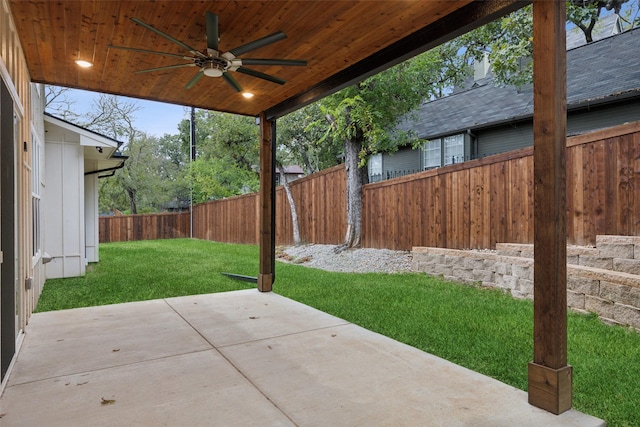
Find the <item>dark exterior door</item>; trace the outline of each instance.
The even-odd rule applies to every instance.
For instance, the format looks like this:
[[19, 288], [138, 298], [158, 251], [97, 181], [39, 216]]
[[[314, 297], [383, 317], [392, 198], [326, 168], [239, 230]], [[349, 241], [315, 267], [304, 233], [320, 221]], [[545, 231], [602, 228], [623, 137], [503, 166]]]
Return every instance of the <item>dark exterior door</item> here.
[[15, 195], [15, 164], [14, 117], [13, 100], [4, 82], [0, 78], [0, 249], [3, 261], [0, 265], [0, 381], [4, 378], [15, 352], [16, 334], [16, 308], [15, 299], [16, 295], [15, 266]]

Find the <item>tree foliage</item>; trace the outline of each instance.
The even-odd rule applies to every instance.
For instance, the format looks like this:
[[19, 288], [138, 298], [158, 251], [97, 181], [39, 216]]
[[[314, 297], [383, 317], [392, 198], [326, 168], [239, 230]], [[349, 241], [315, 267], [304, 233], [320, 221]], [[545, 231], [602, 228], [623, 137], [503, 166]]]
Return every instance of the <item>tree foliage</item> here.
[[[327, 132], [319, 102], [310, 105], [289, 114], [278, 120], [277, 125], [277, 157], [279, 162], [284, 165], [298, 165], [304, 168], [306, 173], [310, 174], [339, 164], [343, 149], [342, 144], [332, 140], [328, 140], [322, 136]], [[317, 126], [321, 122], [325, 126]]]
[[458, 47], [452, 44], [446, 44], [369, 78], [362, 82], [342, 90], [320, 101], [319, 106], [324, 118], [315, 125], [326, 129], [322, 140], [344, 145], [345, 165], [347, 176], [347, 227], [343, 247], [354, 247], [360, 245], [362, 185], [366, 178], [365, 171], [361, 168], [370, 154], [382, 152], [392, 152], [407, 144], [418, 145], [419, 142], [412, 133], [398, 126], [403, 118], [409, 113], [414, 110], [426, 99], [441, 95], [444, 90], [463, 80], [468, 73], [467, 54], [457, 54]]
[[182, 160], [172, 159], [163, 154], [162, 147], [173, 142], [171, 138], [167, 136], [160, 138], [142, 133], [138, 133], [136, 137], [124, 146], [122, 153], [128, 156], [123, 168], [116, 171], [113, 177], [99, 180], [99, 203], [101, 212], [107, 212], [115, 210], [131, 213], [141, 213], [156, 212], [164, 209], [170, 201], [183, 200], [188, 193], [185, 175], [185, 165]]
[[169, 202], [185, 199], [185, 173], [180, 171], [186, 158], [186, 153], [181, 150], [180, 141], [167, 135], [161, 138], [143, 133], [135, 128], [135, 114], [140, 107], [134, 102], [121, 97], [101, 94], [98, 99], [93, 102], [91, 111], [80, 118], [81, 126], [123, 142], [121, 149], [122, 154], [129, 156], [122, 169], [117, 170], [113, 177], [99, 180], [99, 203], [101, 212], [117, 210], [134, 214], [163, 210]]
[[319, 106], [326, 123], [319, 126], [327, 126], [324, 139], [342, 143], [346, 140], [359, 140], [362, 144], [358, 153], [360, 166], [364, 165], [367, 156], [373, 153], [396, 151], [401, 146], [420, 143], [412, 132], [398, 127], [402, 119], [427, 99], [440, 96], [444, 90], [462, 81], [468, 75], [467, 56], [456, 54], [457, 46], [448, 44], [434, 49], [345, 89], [320, 101]]
[[259, 187], [259, 182], [258, 175], [254, 172], [243, 168], [236, 164], [226, 162], [222, 159], [211, 157], [198, 159], [192, 164], [190, 177], [193, 184], [193, 199], [194, 203], [199, 203], [246, 193], [257, 191]]
[[189, 188], [186, 184], [186, 163], [188, 152], [182, 148], [180, 140], [177, 135], [166, 135], [160, 138], [143, 133], [135, 127], [135, 116], [140, 107], [134, 101], [111, 95], [101, 94], [92, 103], [89, 111], [80, 114], [74, 108], [74, 102], [68, 95], [68, 89], [51, 86], [46, 86], [46, 109], [55, 115], [80, 126], [123, 143], [119, 150], [125, 155], [129, 156], [122, 169], [117, 170], [112, 177], [99, 179], [99, 208], [102, 213], [115, 210], [132, 213], [153, 212], [164, 209], [169, 202], [177, 200], [188, 200]]
[[[259, 176], [258, 172], [259, 158], [259, 130], [254, 118], [223, 113], [201, 110], [197, 110], [195, 115], [196, 131], [196, 145], [197, 159], [192, 165], [188, 177], [193, 187], [193, 202], [202, 202], [255, 191], [259, 188]], [[183, 147], [187, 147], [190, 139], [190, 122], [185, 120], [180, 123], [180, 138]]]

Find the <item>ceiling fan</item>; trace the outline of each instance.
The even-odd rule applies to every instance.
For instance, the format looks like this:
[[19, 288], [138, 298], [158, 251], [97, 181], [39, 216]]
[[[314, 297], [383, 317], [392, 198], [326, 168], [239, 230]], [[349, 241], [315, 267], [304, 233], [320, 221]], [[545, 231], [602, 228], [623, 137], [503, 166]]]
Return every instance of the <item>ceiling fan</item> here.
[[306, 66], [307, 62], [303, 60], [238, 58], [240, 56], [281, 40], [287, 37], [285, 33], [280, 31], [250, 42], [223, 53], [218, 50], [219, 35], [218, 24], [218, 16], [211, 12], [206, 12], [206, 30], [207, 48], [201, 52], [167, 34], [157, 29], [137, 18], [129, 18], [135, 23], [163, 37], [176, 44], [192, 55], [183, 55], [165, 52], [121, 46], [111, 45], [107, 47], [112, 48], [179, 58], [190, 61], [190, 62], [136, 71], [137, 74], [187, 67], [196, 67], [200, 70], [185, 84], [185, 89], [191, 89], [203, 76], [214, 77], [222, 77], [229, 86], [237, 92], [242, 92], [242, 88], [230, 72], [237, 72], [282, 85], [286, 82], [279, 78], [245, 67], [246, 65], [261, 66], [275, 65], [280, 66]]

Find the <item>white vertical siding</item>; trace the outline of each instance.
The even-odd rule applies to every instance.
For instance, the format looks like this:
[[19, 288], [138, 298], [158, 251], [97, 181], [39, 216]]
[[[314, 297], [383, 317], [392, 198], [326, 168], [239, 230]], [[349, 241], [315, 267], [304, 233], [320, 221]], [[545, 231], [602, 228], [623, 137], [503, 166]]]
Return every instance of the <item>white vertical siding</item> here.
[[52, 257], [52, 261], [45, 265], [47, 278], [74, 277], [84, 275], [85, 271], [84, 194], [84, 159], [83, 150], [75, 134], [52, 129], [47, 135], [46, 146], [46, 173], [47, 191], [45, 197], [45, 251]]

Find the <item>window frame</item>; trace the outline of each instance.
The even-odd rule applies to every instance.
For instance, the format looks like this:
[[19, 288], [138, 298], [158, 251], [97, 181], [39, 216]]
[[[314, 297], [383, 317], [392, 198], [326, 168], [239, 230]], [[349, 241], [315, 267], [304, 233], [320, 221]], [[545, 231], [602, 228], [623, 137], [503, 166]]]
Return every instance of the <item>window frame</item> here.
[[[422, 147], [422, 169], [427, 170], [445, 166], [466, 161], [470, 153], [470, 147], [467, 140], [467, 135], [464, 133], [455, 134], [426, 140]], [[438, 155], [428, 155], [429, 152], [438, 152]], [[438, 164], [434, 164], [436, 159], [438, 159]]]
[[[383, 157], [382, 153], [371, 154], [367, 163], [369, 180], [379, 176], [381, 181], [383, 172]], [[374, 166], [378, 172], [374, 174]]]
[[41, 257], [43, 252], [42, 225], [42, 196], [41, 192], [42, 182], [42, 144], [34, 131], [31, 134], [31, 194], [32, 224], [32, 254], [33, 266], [37, 263]]
[[[443, 166], [442, 165], [442, 143], [441, 138], [437, 138], [430, 140], [426, 141], [422, 148], [422, 160], [423, 170], [431, 169]], [[428, 155], [429, 151], [435, 154], [432, 156]], [[437, 160], [437, 164], [433, 163]], [[437, 156], [435, 153], [437, 151]]]

